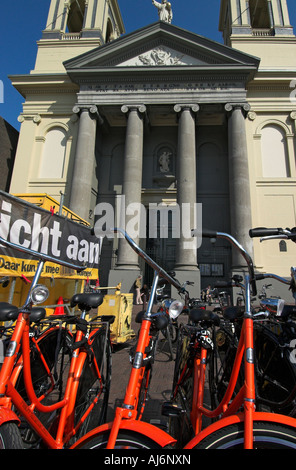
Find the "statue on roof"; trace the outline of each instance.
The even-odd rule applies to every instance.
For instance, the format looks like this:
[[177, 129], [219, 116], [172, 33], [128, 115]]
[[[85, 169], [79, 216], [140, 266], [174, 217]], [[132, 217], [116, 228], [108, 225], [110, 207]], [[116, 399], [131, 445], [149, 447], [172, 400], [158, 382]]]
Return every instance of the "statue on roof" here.
[[170, 23], [172, 22], [172, 18], [173, 16], [171, 3], [170, 3], [166, 0], [162, 0], [161, 3], [158, 2], [154, 0], [152, 0], [152, 4], [158, 9], [159, 20], [164, 21]]

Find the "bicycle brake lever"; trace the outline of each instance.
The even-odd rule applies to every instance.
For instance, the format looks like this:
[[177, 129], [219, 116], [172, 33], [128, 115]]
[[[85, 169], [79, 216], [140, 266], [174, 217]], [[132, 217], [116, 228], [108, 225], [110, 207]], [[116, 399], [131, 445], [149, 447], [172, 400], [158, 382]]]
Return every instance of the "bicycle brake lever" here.
[[276, 239], [288, 239], [288, 236], [283, 234], [279, 235], [274, 235], [263, 237], [260, 238], [260, 242], [267, 240]]

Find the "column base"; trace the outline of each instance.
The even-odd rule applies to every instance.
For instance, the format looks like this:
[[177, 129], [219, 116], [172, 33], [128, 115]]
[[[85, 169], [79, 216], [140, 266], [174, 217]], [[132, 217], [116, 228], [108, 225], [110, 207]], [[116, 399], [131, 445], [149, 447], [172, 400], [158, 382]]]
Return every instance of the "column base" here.
[[117, 286], [118, 283], [121, 283], [121, 293], [135, 293], [134, 287], [134, 283], [137, 277], [141, 274], [140, 269], [123, 269], [118, 268], [110, 270], [109, 275], [108, 282], [108, 286], [113, 287]]
[[[175, 274], [175, 278], [178, 280], [181, 285], [183, 285], [183, 283], [187, 281], [194, 282], [194, 284], [186, 287], [186, 289], [189, 293], [190, 298], [198, 298], [200, 297], [201, 287], [200, 273], [199, 269], [190, 270], [190, 269], [186, 270], [182, 269], [183, 270], [178, 270], [178, 267], [174, 269]], [[173, 287], [172, 288], [172, 293], [171, 291], [172, 298], [179, 299], [180, 297], [178, 294], [177, 290]]]

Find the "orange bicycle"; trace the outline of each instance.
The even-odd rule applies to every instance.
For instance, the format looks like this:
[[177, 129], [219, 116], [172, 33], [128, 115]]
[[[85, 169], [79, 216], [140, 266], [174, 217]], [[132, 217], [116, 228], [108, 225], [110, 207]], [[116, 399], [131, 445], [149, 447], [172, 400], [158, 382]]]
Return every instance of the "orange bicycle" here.
[[159, 266], [121, 229], [113, 229], [114, 232], [121, 232], [131, 246], [154, 270], [154, 277], [146, 312], [142, 313], [139, 320], [141, 323], [137, 343], [133, 353], [131, 370], [123, 404], [116, 408], [114, 420], [91, 431], [74, 444], [72, 448], [96, 449], [103, 448], [112, 449], [116, 448], [133, 449], [154, 449], [168, 447], [175, 443], [175, 439], [157, 427], [141, 420], [145, 403], [145, 398], [151, 375], [151, 370], [154, 358], [157, 333], [167, 327], [169, 320], [167, 313], [161, 311], [154, 313], [152, 311], [159, 279], [163, 279], [172, 285], [180, 292], [184, 290], [177, 280], [173, 278]]
[[[296, 448], [296, 419], [273, 413], [257, 412], [255, 408], [256, 393], [255, 386], [253, 315], [251, 309], [251, 295], [256, 296], [256, 279], [252, 259], [244, 249], [234, 238], [227, 234], [219, 232], [205, 231], [202, 236], [213, 238], [223, 238], [227, 240], [239, 251], [246, 261], [248, 269], [245, 275], [245, 309], [244, 318], [236, 354], [229, 382], [224, 396], [216, 409], [212, 410], [203, 405], [207, 353], [209, 349], [200, 341], [193, 341], [194, 353], [190, 364], [187, 360], [184, 368], [180, 370], [173, 394], [175, 399], [186, 391], [186, 382], [192, 373], [191, 404], [189, 416], [185, 409], [181, 407], [174, 412], [178, 420], [184, 411], [182, 418], [184, 423], [187, 416], [195, 436], [185, 445], [183, 449], [230, 449], [243, 448], [247, 449], [272, 448]], [[220, 419], [202, 429], [202, 417]], [[243, 370], [244, 377], [243, 385], [234, 393], [237, 386], [239, 374]], [[194, 322], [202, 317], [201, 311], [190, 312]], [[208, 312], [209, 317], [214, 314], [212, 312]], [[209, 333], [204, 333], [205, 338]], [[204, 316], [202, 320], [207, 320]], [[186, 343], [184, 345], [186, 351]]]
[[[260, 448], [296, 448], [296, 420], [286, 416], [272, 413], [256, 412], [255, 405], [253, 322], [250, 306], [251, 291], [255, 295], [256, 285], [252, 260], [248, 254], [234, 238], [227, 234], [207, 231], [203, 236], [227, 238], [240, 252], [248, 264], [248, 271], [245, 275], [246, 306], [243, 326], [232, 373], [226, 393], [218, 407], [212, 411], [203, 406], [207, 352], [212, 343], [207, 332], [201, 332], [201, 336], [196, 335], [195, 355], [191, 359], [191, 367], [193, 375], [193, 385], [191, 407], [189, 416], [195, 435], [183, 448], [188, 449], [219, 448], [243, 448], [247, 449]], [[91, 431], [72, 446], [78, 449], [83, 448], [94, 449], [105, 448], [109, 449], [120, 448], [148, 449], [169, 448], [176, 445], [178, 436], [171, 436], [153, 425], [137, 420], [137, 403], [147, 356], [146, 349], [148, 345], [151, 326], [157, 317], [152, 317], [151, 308], [159, 276], [164, 278], [182, 292], [182, 287], [146, 255], [125, 232], [119, 229], [113, 229], [121, 232], [135, 251], [147, 261], [155, 270], [154, 279], [148, 310], [142, 322], [135, 355], [123, 405], [117, 408], [114, 420]], [[215, 322], [216, 316], [211, 312], [196, 308], [190, 315], [193, 323], [208, 322]], [[233, 400], [232, 399], [242, 362], [244, 366], [245, 381], [243, 385]], [[219, 417], [219, 419], [202, 430], [201, 425], [203, 416], [211, 418]], [[178, 415], [179, 409], [173, 411], [170, 403], [164, 407], [166, 413]], [[186, 371], [180, 373], [177, 388], [181, 386]]]
[[[68, 446], [87, 430], [91, 414], [98, 403], [102, 402], [102, 409], [98, 420], [105, 422], [111, 375], [111, 358], [109, 326], [107, 317], [103, 317], [97, 322], [87, 322], [85, 318], [87, 311], [100, 305], [104, 299], [100, 293], [90, 294], [85, 293], [73, 295], [72, 306], [78, 305], [82, 312], [81, 316], [57, 316], [44, 320], [44, 325], [49, 322], [49, 327], [35, 336], [30, 325], [31, 320], [40, 322], [46, 313], [43, 307], [32, 308], [33, 304], [44, 301], [43, 293], [47, 289], [37, 284], [43, 268], [45, 261], [57, 262], [73, 269], [82, 270], [81, 266], [75, 266], [18, 246], [0, 238], [1, 243], [39, 258], [38, 266], [24, 306], [19, 309], [7, 303], [0, 303], [0, 321], [16, 320], [9, 343], [5, 349], [5, 355], [0, 374], [0, 448], [42, 447], [53, 448], [63, 448]], [[75, 325], [76, 333], [72, 336], [65, 327], [70, 324]], [[50, 417], [50, 421], [43, 417]]]

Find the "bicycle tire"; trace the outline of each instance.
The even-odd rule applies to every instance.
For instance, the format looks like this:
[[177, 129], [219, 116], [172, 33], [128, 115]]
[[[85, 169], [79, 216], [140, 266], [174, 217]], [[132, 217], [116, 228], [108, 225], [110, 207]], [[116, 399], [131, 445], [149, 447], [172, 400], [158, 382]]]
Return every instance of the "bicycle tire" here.
[[257, 387], [258, 403], [259, 407], [262, 406], [274, 412], [282, 414], [291, 415], [295, 414], [295, 406], [294, 401], [296, 393], [292, 394], [293, 389], [295, 390], [296, 384], [296, 365], [290, 359], [290, 349], [287, 347], [282, 347], [275, 333], [274, 333], [264, 326], [256, 325], [255, 332], [256, 383]]
[[[254, 323], [255, 366], [256, 390], [256, 406], [258, 410], [278, 413], [287, 415], [294, 416], [296, 411], [293, 401], [296, 393], [296, 367], [290, 360], [290, 351], [288, 347], [281, 347], [278, 335], [270, 330], [270, 326], [261, 325], [260, 323]], [[216, 408], [221, 401], [227, 388], [229, 381], [235, 357], [236, 349], [236, 345], [234, 339], [238, 332], [232, 334], [229, 329], [219, 329], [216, 335], [216, 339], [220, 333], [220, 338], [214, 341], [215, 349], [212, 353], [209, 363], [209, 385], [212, 409]], [[235, 391], [238, 391], [243, 382], [243, 363], [241, 369]], [[216, 365], [217, 359], [217, 355], [220, 362], [220, 367]]]
[[[54, 388], [42, 402], [45, 406], [50, 405], [60, 400], [64, 394], [67, 381], [68, 371], [70, 366], [71, 356], [72, 334], [65, 328], [50, 327], [42, 333], [37, 340], [38, 345], [52, 374], [55, 375], [55, 367], [58, 380]], [[50, 379], [41, 360], [38, 350], [33, 346], [31, 352], [31, 374], [35, 393], [37, 397], [41, 396], [50, 384]], [[25, 448], [38, 448], [43, 445], [41, 439], [24, 419], [20, 416], [21, 422], [20, 431]], [[58, 414], [44, 413], [35, 410], [35, 413], [49, 431], [55, 428], [58, 418]], [[23, 370], [21, 370], [16, 384], [16, 388], [26, 402], [29, 402], [25, 388], [23, 374]], [[58, 338], [60, 333], [60, 343]], [[59, 349], [57, 347], [59, 341]]]
[[[62, 378], [70, 364], [71, 354], [72, 334], [65, 328], [60, 329], [55, 327], [56, 328], [49, 328], [42, 333], [37, 340], [37, 343], [43, 355], [47, 365], [51, 373], [54, 374], [53, 370], [56, 364], [59, 364], [60, 368], [59, 373]], [[48, 385], [49, 378], [44, 366], [42, 363], [38, 350], [33, 346], [31, 350], [31, 369], [32, 381], [37, 398], [41, 395]], [[23, 370], [21, 370], [16, 384], [16, 388], [26, 402], [28, 399], [25, 389], [23, 374]], [[64, 392], [64, 387], [60, 382], [59, 395], [59, 400]], [[61, 333], [59, 349], [57, 352], [58, 338]], [[68, 356], [67, 357], [66, 361], [62, 360], [61, 354]], [[58, 398], [53, 398], [53, 394], [49, 396], [57, 402]]]
[[168, 337], [167, 331], [169, 334], [171, 339], [171, 343], [173, 344], [176, 343], [176, 342], [178, 338], [178, 325], [174, 324], [175, 323], [170, 322], [168, 326], [168, 331], [167, 329], [161, 330], [162, 333], [166, 340], [167, 339], [168, 341]]
[[[114, 449], [161, 449], [161, 446], [154, 441], [147, 437], [141, 434], [131, 431], [123, 431], [119, 430]], [[110, 432], [106, 430], [106, 432], [94, 437], [78, 449], [104, 449], [106, 448]]]
[[0, 449], [24, 449], [24, 447], [21, 435], [17, 425], [16, 424], [11, 422], [3, 423], [0, 427]]
[[[112, 357], [111, 344], [106, 330], [107, 326], [105, 325], [91, 333], [89, 340], [94, 356], [87, 356], [84, 362], [77, 392], [75, 407], [74, 427], [79, 421], [90, 405], [100, 389], [103, 395], [77, 432], [76, 439], [77, 439], [92, 429], [106, 422], [112, 371]], [[100, 383], [96, 370], [94, 362], [95, 357], [104, 384]]]
[[179, 376], [189, 358], [189, 354], [188, 350], [189, 340], [188, 336], [186, 333], [186, 327], [182, 326], [181, 326], [178, 337], [176, 351], [175, 365], [174, 368], [173, 379], [172, 392], [174, 392], [177, 383], [179, 378]]
[[180, 388], [175, 397], [172, 401], [173, 404], [182, 409], [182, 412], [178, 416], [169, 418], [169, 434], [177, 440], [176, 447], [178, 448], [182, 448], [194, 437], [194, 433], [192, 425], [190, 419], [190, 412], [192, 407], [193, 385], [193, 377], [191, 373], [186, 379]]
[[[214, 348], [209, 355], [208, 368], [209, 391], [212, 410], [216, 409], [222, 400], [228, 387], [235, 359], [237, 348], [237, 339], [240, 333], [240, 325], [236, 325], [235, 333], [227, 321], [224, 325], [220, 325], [217, 331], [213, 329], [213, 338]], [[242, 363], [235, 388], [234, 395], [239, 391], [244, 381], [244, 364]], [[215, 422], [216, 418], [213, 419]]]
[[137, 407], [137, 419], [142, 419], [142, 418], [147, 400], [148, 402], [149, 396], [149, 392], [150, 384], [152, 376], [152, 367], [150, 363], [145, 367], [145, 368], [142, 379], [139, 393], [139, 397]]
[[[172, 403], [173, 404], [182, 409], [182, 413], [175, 417], [170, 417], [168, 425], [169, 427], [169, 434], [177, 440], [176, 448], [183, 448], [185, 444], [191, 440], [194, 434], [190, 419], [190, 414], [192, 406], [193, 388], [193, 376], [189, 361], [189, 348], [188, 350], [189, 338], [187, 335], [183, 335], [183, 330], [181, 330], [177, 346], [176, 357], [173, 380]], [[188, 363], [188, 368], [185, 379], [177, 386], [182, 372], [186, 366]]]
[[[296, 449], [296, 430], [288, 426], [274, 422], [256, 421], [253, 426], [254, 432], [254, 449]], [[207, 436], [196, 445], [193, 449], [243, 449], [244, 445], [244, 423], [235, 423], [220, 429]]]

